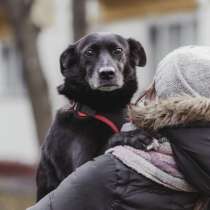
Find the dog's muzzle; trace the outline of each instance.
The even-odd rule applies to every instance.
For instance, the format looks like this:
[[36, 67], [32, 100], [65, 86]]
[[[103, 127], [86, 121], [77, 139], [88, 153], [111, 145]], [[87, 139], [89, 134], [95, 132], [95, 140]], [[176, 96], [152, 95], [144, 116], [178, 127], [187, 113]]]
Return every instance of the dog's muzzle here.
[[101, 67], [96, 71], [95, 72], [89, 80], [89, 85], [90, 83], [91, 88], [96, 89], [101, 91], [105, 91], [107, 92], [115, 90], [121, 88], [123, 84], [123, 78], [122, 74], [113, 67], [111, 66], [104, 66], [106, 67]]
[[101, 67], [99, 70], [99, 78], [102, 80], [112, 80], [116, 75], [115, 76], [116, 71], [115, 71], [114, 67]]

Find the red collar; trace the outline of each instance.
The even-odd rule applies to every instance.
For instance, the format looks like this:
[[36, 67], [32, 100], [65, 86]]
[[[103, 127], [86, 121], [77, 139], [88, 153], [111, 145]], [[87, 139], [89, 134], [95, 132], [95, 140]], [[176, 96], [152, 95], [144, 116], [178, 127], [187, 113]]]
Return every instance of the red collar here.
[[[96, 114], [95, 111], [91, 110], [90, 108], [85, 106], [81, 107], [81, 105], [78, 105], [80, 104], [74, 102], [72, 107], [72, 111], [76, 113], [77, 117], [79, 117], [81, 119], [89, 117], [95, 118], [97, 120], [105, 124], [110, 128], [111, 128], [114, 133], [119, 133], [120, 131], [120, 129], [118, 127], [113, 121], [106, 117], [102, 115]], [[80, 109], [84, 108], [83, 109], [83, 110]]]
[[[120, 131], [116, 124], [112, 121], [106, 117], [102, 115], [100, 115], [96, 114], [92, 116], [94, 118], [105, 124], [111, 128], [114, 133], [119, 133]], [[87, 114], [83, 112], [77, 111], [78, 116], [81, 118], [85, 117], [89, 117], [90, 115]]]

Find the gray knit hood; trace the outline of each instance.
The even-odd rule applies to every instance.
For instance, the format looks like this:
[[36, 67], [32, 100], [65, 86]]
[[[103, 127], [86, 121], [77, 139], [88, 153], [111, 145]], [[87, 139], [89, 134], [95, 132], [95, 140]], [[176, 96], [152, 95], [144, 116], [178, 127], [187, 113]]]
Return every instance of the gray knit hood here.
[[174, 96], [185, 94], [192, 96], [201, 96], [210, 97], [210, 47], [200, 46], [188, 46], [182, 47], [177, 49], [170, 53], [162, 60], [158, 66], [155, 76], [155, 86], [156, 92], [158, 97], [165, 99], [169, 97]]

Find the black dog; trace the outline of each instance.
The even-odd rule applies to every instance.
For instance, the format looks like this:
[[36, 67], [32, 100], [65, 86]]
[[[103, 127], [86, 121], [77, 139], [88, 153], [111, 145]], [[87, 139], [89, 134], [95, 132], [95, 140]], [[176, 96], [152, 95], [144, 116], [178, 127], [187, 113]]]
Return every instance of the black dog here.
[[146, 57], [145, 52], [140, 43], [132, 39], [126, 39], [118, 35], [105, 33], [95, 33], [86, 36], [66, 49], [60, 58], [61, 71], [64, 77], [64, 84], [58, 88], [59, 93], [67, 97], [70, 101], [74, 101], [77, 106], [60, 110], [57, 114], [56, 118], [42, 147], [42, 155], [37, 174], [37, 181], [38, 191], [37, 198], [38, 200], [57, 187], [60, 182], [80, 165], [97, 156], [102, 154], [109, 138], [117, 131], [117, 127], [120, 128], [125, 121], [125, 117], [126, 106], [130, 101], [134, 93], [137, 89], [136, 70], [136, 66], [144, 66], [146, 62]]

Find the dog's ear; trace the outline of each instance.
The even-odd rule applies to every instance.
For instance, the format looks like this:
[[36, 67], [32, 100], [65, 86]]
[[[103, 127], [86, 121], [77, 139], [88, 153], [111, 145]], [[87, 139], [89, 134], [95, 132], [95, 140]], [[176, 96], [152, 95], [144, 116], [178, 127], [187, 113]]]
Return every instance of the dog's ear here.
[[71, 66], [75, 65], [77, 58], [76, 53], [76, 49], [75, 45], [71, 45], [61, 54], [60, 59], [60, 65], [61, 73], [64, 74], [66, 69], [67, 71]]
[[146, 62], [146, 54], [144, 49], [141, 44], [137, 41], [133, 39], [129, 38], [128, 41], [129, 46], [130, 50], [130, 61], [136, 66], [145, 66]]

